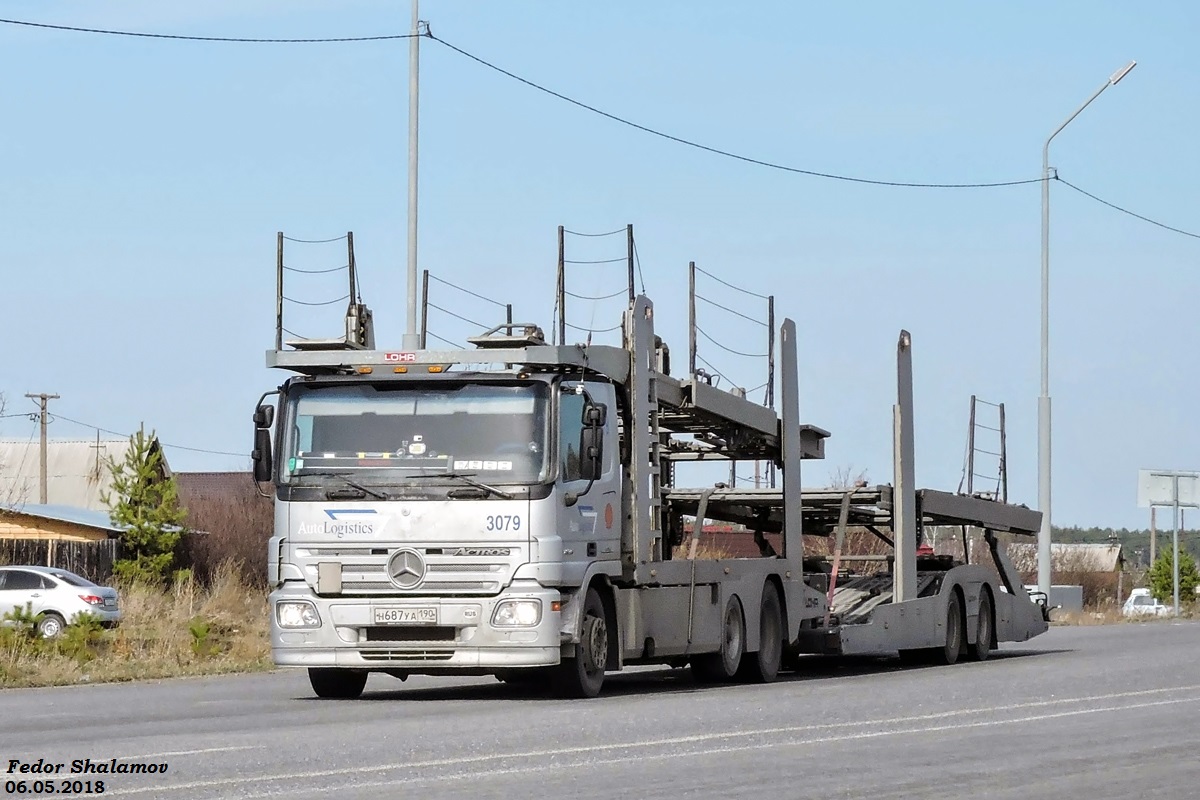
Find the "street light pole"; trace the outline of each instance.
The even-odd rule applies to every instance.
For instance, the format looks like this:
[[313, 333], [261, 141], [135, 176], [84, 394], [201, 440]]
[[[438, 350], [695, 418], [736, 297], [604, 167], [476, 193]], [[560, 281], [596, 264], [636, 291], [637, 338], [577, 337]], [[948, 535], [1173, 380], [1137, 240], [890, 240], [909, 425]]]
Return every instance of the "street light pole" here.
[[409, 100], [408, 203], [407, 272], [407, 309], [406, 330], [401, 343], [405, 350], [420, 349], [420, 337], [417, 331], [417, 211], [418, 127], [419, 55], [420, 25], [417, 0], [412, 0], [412, 24], [409, 59]]
[[1117, 71], [1049, 136], [1043, 147], [1042, 170], [1041, 283], [1041, 391], [1038, 402], [1038, 504], [1042, 517], [1038, 538], [1038, 590], [1049, 598], [1051, 582], [1051, 403], [1049, 392], [1049, 182], [1052, 176], [1048, 156], [1050, 142], [1108, 87], [1115, 85], [1136, 66], [1136, 61], [1131, 61], [1128, 65]]

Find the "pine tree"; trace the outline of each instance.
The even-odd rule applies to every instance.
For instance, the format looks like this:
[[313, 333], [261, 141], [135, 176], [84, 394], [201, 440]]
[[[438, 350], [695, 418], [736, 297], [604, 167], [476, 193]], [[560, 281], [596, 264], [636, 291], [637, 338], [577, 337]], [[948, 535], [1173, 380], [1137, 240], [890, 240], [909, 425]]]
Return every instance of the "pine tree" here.
[[148, 437], [140, 426], [138, 432], [130, 437], [130, 445], [121, 463], [110, 457], [108, 467], [112, 475], [112, 490], [103, 495], [104, 502], [109, 506], [111, 521], [122, 529], [120, 540], [122, 557], [114, 565], [114, 574], [130, 580], [161, 583], [168, 577], [181, 538], [187, 512], [179, 506], [177, 485], [173, 476], [164, 477], [163, 457], [152, 430]]
[[[1156, 560], [1147, 574], [1147, 579], [1152, 595], [1161, 602], [1169, 605], [1173, 604], [1174, 592], [1173, 557], [1171, 548], [1163, 548], [1163, 552]], [[1193, 557], [1181, 547], [1179, 563], [1179, 587], [1181, 604], [1186, 604], [1195, 597], [1195, 589], [1200, 580], [1200, 572]]]

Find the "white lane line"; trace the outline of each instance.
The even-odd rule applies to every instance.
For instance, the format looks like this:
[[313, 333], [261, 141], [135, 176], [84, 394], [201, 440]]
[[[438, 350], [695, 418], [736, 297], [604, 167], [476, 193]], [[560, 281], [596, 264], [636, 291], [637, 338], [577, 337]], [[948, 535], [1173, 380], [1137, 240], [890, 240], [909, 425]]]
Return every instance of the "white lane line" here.
[[[1200, 689], [1200, 685], [1194, 685], [1022, 703], [992, 707], [878, 720], [735, 731], [572, 747], [410, 762], [355, 766], [306, 772], [232, 778], [111, 791], [112, 796], [128, 796], [167, 790], [174, 791], [244, 785], [250, 783], [344, 776], [352, 774], [378, 773], [401, 769], [412, 770], [452, 766], [457, 767], [496, 761], [597, 753], [685, 744], [695, 744], [756, 736], [779, 736], [852, 726], [865, 727], [904, 723], [919, 723], [965, 714], [975, 714], [1161, 694], [1189, 692]], [[902, 734], [931, 733], [1048, 720], [1083, 715], [1200, 702], [1200, 696], [1118, 705], [1112, 705], [1007, 719], [995, 719], [930, 726], [916, 726], [760, 744], [709, 748], [691, 752], [668, 754], [641, 754], [638, 758], [664, 758], [673, 755], [703, 755], [778, 747], [854, 741]], [[497, 775], [505, 774], [504, 770], [461, 773], [453, 777]], [[428, 780], [426, 778], [412, 778], [408, 781]], [[402, 779], [384, 785], [406, 782]], [[590, 760], [586, 763], [609, 763]]]
[[230, 746], [198, 749], [184, 750], [160, 752], [145, 754], [115, 756], [116, 760], [145, 759], [172, 756], [248, 750], [255, 749], [262, 749], [266, 745], [248, 745], [244, 746]]
[[[941, 726], [869, 732], [791, 741], [728, 746], [689, 751], [638, 754], [638, 761], [671, 760], [687, 757], [710, 756], [778, 748], [811, 746], [819, 744], [842, 743], [888, 736], [957, 731], [1003, 724], [1027, 723], [1090, 714], [1199, 702], [1200, 698], [1182, 698], [1127, 705], [1062, 712], [1001, 721], [985, 721]], [[344, 784], [340, 791], [389, 787], [403, 785], [466, 779], [484, 779], [518, 774], [523, 775], [536, 772], [560, 771], [565, 767], [596, 767], [629, 762], [629, 756], [590, 760], [566, 764], [562, 762], [416, 777], [405, 777], [392, 780]], [[287, 788], [252, 794], [238, 795], [238, 800], [258, 800], [284, 795], [297, 796], [297, 789]], [[329, 790], [321, 790], [319, 794], [327, 794]]]

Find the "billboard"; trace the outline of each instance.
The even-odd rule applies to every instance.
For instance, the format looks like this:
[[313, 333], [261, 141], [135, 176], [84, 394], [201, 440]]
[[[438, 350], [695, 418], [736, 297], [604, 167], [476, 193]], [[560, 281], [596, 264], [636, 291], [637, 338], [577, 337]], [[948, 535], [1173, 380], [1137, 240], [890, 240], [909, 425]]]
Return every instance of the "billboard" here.
[[[1200, 473], [1164, 470], [1140, 469], [1138, 475], [1138, 507], [1165, 506], [1174, 506], [1177, 501], [1179, 506], [1200, 508]], [[1175, 495], [1176, 481], [1178, 486], [1178, 496]]]

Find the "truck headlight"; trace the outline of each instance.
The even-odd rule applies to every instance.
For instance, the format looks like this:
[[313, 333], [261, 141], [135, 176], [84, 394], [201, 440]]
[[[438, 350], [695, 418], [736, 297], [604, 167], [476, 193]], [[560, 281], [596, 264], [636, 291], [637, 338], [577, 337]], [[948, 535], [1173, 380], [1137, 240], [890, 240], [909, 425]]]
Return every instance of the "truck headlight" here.
[[315, 628], [321, 625], [320, 617], [314, 605], [308, 601], [281, 601], [276, 604], [276, 617], [280, 628]]
[[542, 603], [537, 599], [529, 599], [527, 600], [505, 600], [498, 604], [493, 614], [491, 624], [495, 627], [529, 627], [537, 625], [541, 621]]

